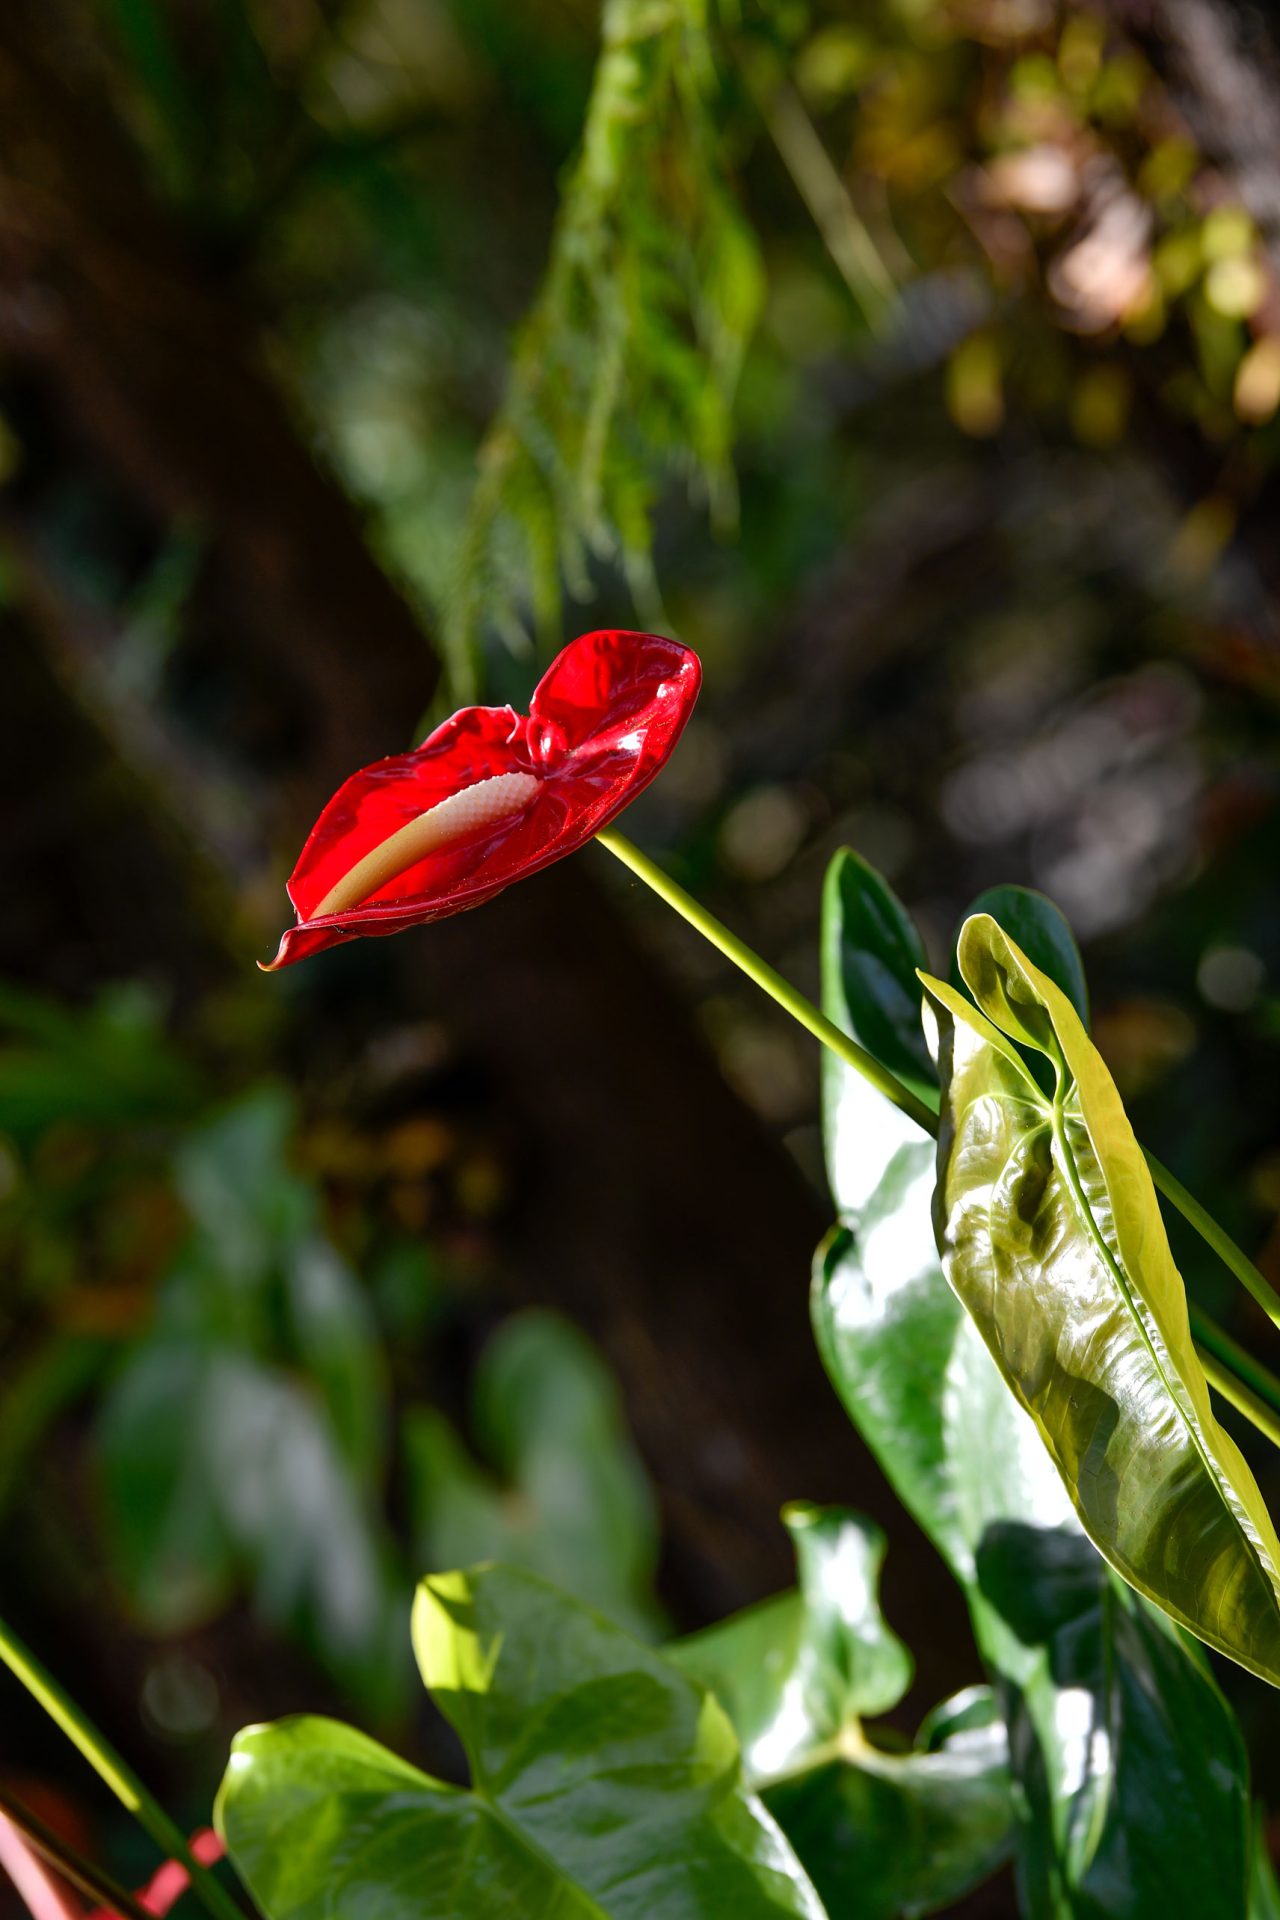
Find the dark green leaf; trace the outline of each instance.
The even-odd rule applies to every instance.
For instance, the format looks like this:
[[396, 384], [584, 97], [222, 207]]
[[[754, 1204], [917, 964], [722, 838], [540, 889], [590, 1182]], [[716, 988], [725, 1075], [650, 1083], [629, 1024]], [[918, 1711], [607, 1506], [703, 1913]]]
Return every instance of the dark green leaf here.
[[[942, 982], [927, 983], [938, 1014], [944, 1098], [936, 1224], [948, 1278], [982, 1334], [1006, 1382], [1038, 1427], [1087, 1532], [1118, 1572], [1203, 1640], [1280, 1685], [1280, 1545], [1255, 1481], [1238, 1450], [1216, 1422], [1190, 1332], [1184, 1289], [1168, 1247], [1153, 1184], [1110, 1077], [1068, 999], [986, 915], [967, 922], [958, 947], [961, 966], [976, 1005]], [[1044, 1095], [1029, 1073], [1014, 1043], [1038, 1050], [1053, 1066], [1057, 1092]]]
[[139, 1348], [119, 1377], [104, 1407], [99, 1436], [108, 1537], [115, 1569], [143, 1624], [154, 1632], [182, 1632], [214, 1615], [244, 1586], [265, 1617], [294, 1633], [377, 1717], [395, 1712], [404, 1675], [396, 1620], [403, 1590], [390, 1562], [382, 1526], [343, 1462], [322, 1408], [300, 1383], [230, 1348], [168, 1336], [163, 1330]]
[[[923, 945], [912, 920], [882, 876], [850, 848], [842, 848], [833, 856], [825, 876], [822, 921], [823, 1010], [889, 1069], [927, 1099], [936, 1091], [936, 1078], [922, 1032], [917, 971], [927, 963]], [[823, 1065], [842, 1076], [852, 1071], [828, 1052]]]
[[0, 1131], [26, 1144], [55, 1123], [77, 1122], [114, 1129], [171, 1120], [188, 1114], [199, 1095], [199, 1080], [171, 1043], [156, 999], [139, 986], [105, 990], [90, 1009], [71, 1011], [53, 1001], [0, 982]]
[[[1082, 956], [1067, 918], [1049, 897], [1035, 890], [1006, 884], [987, 889], [971, 904], [965, 919], [988, 914], [1021, 949], [1025, 955], [1063, 991], [1087, 1029], [1090, 1019], [1088, 989]], [[964, 985], [957, 954], [952, 955], [952, 984], [963, 989]]]
[[187, 1138], [178, 1161], [179, 1186], [193, 1219], [193, 1233], [161, 1289], [155, 1324], [129, 1352], [105, 1399], [98, 1430], [108, 1544], [115, 1570], [141, 1621], [153, 1631], [182, 1631], [211, 1617], [240, 1591], [249, 1591], [265, 1616], [292, 1631], [367, 1708], [383, 1720], [399, 1706], [405, 1661], [396, 1617], [407, 1585], [397, 1574], [380, 1509], [383, 1368], [372, 1317], [353, 1275], [318, 1231], [316, 1195], [286, 1164], [293, 1110], [270, 1088], [250, 1095]]
[[[1244, 1899], [1243, 1826], [1248, 1777], [1238, 1729], [1196, 1652], [1110, 1573], [1081, 1534], [1068, 1497], [1034, 1426], [1007, 1389], [976, 1328], [945, 1283], [928, 1219], [935, 1149], [851, 1073], [827, 1087], [827, 1134], [841, 1222], [818, 1252], [813, 1305], [819, 1344], [832, 1379], [894, 1486], [965, 1587], [979, 1645], [995, 1677], [1010, 1730], [1012, 1766], [1027, 1810], [1019, 1854], [1024, 1903], [1033, 1916], [1160, 1913], [1163, 1920], [1239, 1915]], [[881, 956], [901, 970], [902, 939], [896, 937]], [[840, 951], [827, 929], [827, 954]]]
[[901, 1912], [925, 1912], [958, 1897], [997, 1866], [1011, 1848], [1013, 1818], [1004, 1727], [985, 1689], [939, 1711], [913, 1751], [888, 1751], [865, 1733], [862, 1719], [892, 1709], [911, 1682], [911, 1659], [881, 1617], [877, 1590], [885, 1543], [878, 1529], [852, 1513], [798, 1506], [784, 1513], [797, 1549], [800, 1588], [674, 1646], [671, 1656], [713, 1690], [731, 1714], [742, 1743], [746, 1775], [779, 1820], [831, 1913], [856, 1913], [860, 1920], [887, 1920]]
[[[1030, 1809], [1019, 1864], [1025, 1903], [1034, 1914], [1190, 1920], [1209, 1915], [1232, 1920], [1242, 1912], [1248, 1873], [1248, 1763], [1235, 1717], [1212, 1679], [1203, 1651], [1158, 1610], [1106, 1569], [1082, 1533], [1010, 1523], [988, 1526], [978, 1552], [980, 1602], [973, 1613], [981, 1640], [1002, 1646], [1009, 1675], [1003, 1686], [1014, 1766]], [[1021, 1679], [1015, 1679], [1010, 1643], [1021, 1648]]]
[[464, 1792], [431, 1779], [349, 1729], [321, 1719], [292, 1720], [239, 1735], [219, 1800], [217, 1820], [230, 1854], [267, 1920], [326, 1920], [335, 1913], [401, 1920], [526, 1920], [534, 1913], [596, 1920], [822, 1920], [822, 1908], [796, 1859], [767, 1815], [741, 1787], [739, 1753], [730, 1723], [714, 1700], [668, 1662], [529, 1574], [493, 1566], [424, 1581], [414, 1611], [414, 1641], [424, 1680], [463, 1740], [473, 1781]]

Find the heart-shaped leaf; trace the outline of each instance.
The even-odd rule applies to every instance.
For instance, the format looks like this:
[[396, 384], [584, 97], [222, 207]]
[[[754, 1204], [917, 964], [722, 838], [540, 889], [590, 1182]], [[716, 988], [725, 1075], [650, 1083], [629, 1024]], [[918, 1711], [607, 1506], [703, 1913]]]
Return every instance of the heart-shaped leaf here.
[[413, 1639], [424, 1681], [462, 1739], [473, 1778], [469, 1791], [441, 1784], [340, 1723], [306, 1717], [246, 1731], [235, 1742], [216, 1815], [230, 1855], [267, 1920], [326, 1920], [336, 1914], [391, 1920], [525, 1920], [534, 1913], [583, 1920], [823, 1920], [823, 1909], [795, 1856], [768, 1814], [742, 1787], [738, 1743], [718, 1702], [665, 1659], [529, 1573], [489, 1565], [423, 1581], [414, 1610]]
[[[1036, 1423], [1090, 1538], [1121, 1575], [1199, 1637], [1275, 1684], [1280, 1684], [1280, 1543], [1251, 1472], [1211, 1411], [1207, 1384], [1191, 1339], [1184, 1288], [1172, 1260], [1151, 1178], [1109, 1074], [1068, 998], [987, 915], [966, 921], [957, 954], [975, 1005], [943, 982], [926, 981], [938, 1017], [943, 1100], [935, 1222], [948, 1278], [978, 1327], [1005, 1380]], [[1043, 1093], [1020, 1056], [1019, 1045], [1043, 1056], [1053, 1069], [1055, 1092]]]
[[867, 1737], [861, 1722], [896, 1705], [911, 1682], [911, 1658], [883, 1621], [877, 1592], [885, 1539], [871, 1523], [842, 1510], [795, 1506], [783, 1513], [797, 1550], [800, 1590], [753, 1608], [670, 1649], [678, 1663], [709, 1686], [729, 1711], [742, 1742], [745, 1772], [787, 1834], [831, 1913], [856, 1913], [860, 1920], [889, 1920], [901, 1912], [922, 1913], [952, 1901], [995, 1869], [1011, 1849], [1013, 1818], [1005, 1729], [988, 1690], [976, 1689], [932, 1715], [914, 1749], [893, 1751]]
[[[936, 1149], [858, 1076], [844, 1068], [827, 1079], [825, 1120], [831, 1176], [842, 1219], [818, 1253], [813, 1296], [815, 1330], [831, 1378], [893, 1485], [965, 1588], [978, 1643], [999, 1687], [1025, 1817], [1018, 1847], [1024, 1909], [1033, 1916], [1162, 1914], [1162, 1920], [1235, 1919], [1244, 1905], [1247, 1771], [1240, 1732], [1197, 1651], [1107, 1568], [1084, 1537], [1043, 1441], [1000, 1377], [980, 1335], [944, 1279], [929, 1219]], [[874, 887], [877, 917], [897, 921], [878, 949], [883, 968], [898, 971], [900, 1007], [911, 1003], [904, 955], [920, 947], [905, 911], [860, 860], [844, 854], [839, 887], [828, 881], [823, 1001], [830, 1016], [865, 1044], [861, 981], [869, 972], [836, 971], [846, 945], [829, 923], [860, 885]], [[1061, 951], [1061, 917], [1041, 895], [1027, 895], [1028, 913], [1059, 922], [1038, 932], [1037, 952]]]

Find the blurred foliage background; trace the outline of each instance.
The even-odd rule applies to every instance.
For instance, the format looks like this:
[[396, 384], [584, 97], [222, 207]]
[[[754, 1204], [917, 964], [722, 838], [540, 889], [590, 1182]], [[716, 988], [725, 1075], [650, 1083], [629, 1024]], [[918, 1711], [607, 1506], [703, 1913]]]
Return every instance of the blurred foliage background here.
[[[883, 0], [855, 9], [800, 0], [553, 0], [9, 0], [0, 18], [0, 976], [0, 1481], [7, 1611], [192, 1825], [203, 1817], [232, 1729], [290, 1708], [331, 1706], [450, 1765], [406, 1682], [405, 1597], [419, 1572], [495, 1553], [533, 1566], [645, 1633], [697, 1626], [788, 1581], [782, 1499], [852, 1501], [889, 1529], [888, 1611], [916, 1649], [923, 1701], [977, 1673], [958, 1607], [938, 1606], [939, 1571], [845, 1423], [812, 1352], [805, 1305], [809, 1253], [826, 1223], [811, 1045], [591, 852], [465, 919], [264, 979], [299, 838], [336, 781], [472, 696], [520, 702], [562, 638], [592, 625], [660, 625], [703, 652], [708, 687], [681, 750], [628, 828], [777, 965], [813, 991], [821, 871], [847, 842], [890, 876], [943, 960], [958, 913], [997, 879], [1041, 886], [1068, 912], [1087, 951], [1100, 1042], [1145, 1139], [1280, 1281], [1280, 735], [1280, 247], [1280, 82], [1266, 22], [1219, 0], [1061, 7], [1052, 0]], [[11, 1689], [0, 1722], [4, 1775], [131, 1876], [132, 1841]], [[1174, 1236], [1193, 1294], [1264, 1354], [1270, 1330], [1194, 1242]], [[1231, 1672], [1264, 1794], [1280, 1803], [1272, 1702]]]

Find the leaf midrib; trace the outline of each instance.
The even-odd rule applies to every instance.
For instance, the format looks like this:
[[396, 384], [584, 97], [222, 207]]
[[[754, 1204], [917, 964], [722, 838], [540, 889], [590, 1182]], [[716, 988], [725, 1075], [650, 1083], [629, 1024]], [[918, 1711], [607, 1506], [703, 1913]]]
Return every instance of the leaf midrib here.
[[509, 1835], [521, 1848], [549, 1871], [555, 1879], [571, 1887], [589, 1903], [590, 1911], [601, 1920], [612, 1920], [610, 1913], [580, 1881], [571, 1877], [555, 1858], [505, 1811], [499, 1803], [474, 1785], [464, 1791], [482, 1813], [487, 1815]]
[[[1183, 1405], [1181, 1395], [1171, 1387], [1168, 1372], [1150, 1336], [1143, 1314], [1137, 1309], [1128, 1280], [1093, 1215], [1081, 1183], [1079, 1170], [1066, 1130], [1060, 1078], [1058, 1095], [1051, 1105], [1051, 1134], [1061, 1159], [1073, 1207], [1120, 1292], [1159, 1377], [1219, 1497], [1221, 1507], [1267, 1583], [1275, 1601], [1280, 1601], [1269, 1571], [1249, 1533], [1238, 1516], [1228, 1480]], [[1088, 1124], [1082, 1110], [1080, 1118], [1087, 1131]]]
[[[1037, 1088], [1035, 1100], [1014, 1089], [986, 1090], [967, 1099], [962, 1111], [965, 1116], [982, 1100], [995, 1099], [1003, 1105], [1031, 1106], [1040, 1112], [1042, 1126], [1047, 1125], [1061, 1160], [1073, 1209], [1112, 1277], [1174, 1407], [1221, 1498], [1223, 1506], [1264, 1574], [1266, 1569], [1225, 1494], [1224, 1475], [1206, 1448], [1198, 1430], [1187, 1414], [1178, 1395], [1170, 1387], [1167, 1370], [1151, 1340], [1143, 1316], [1137, 1311], [1128, 1281], [1095, 1220], [1080, 1182], [1078, 1167], [1065, 1130], [1065, 1109], [1060, 1097], [1049, 1103]], [[1013, 1158], [1012, 1150], [1006, 1157], [1002, 1173]], [[1081, 1113], [1081, 1123], [1087, 1126]]]

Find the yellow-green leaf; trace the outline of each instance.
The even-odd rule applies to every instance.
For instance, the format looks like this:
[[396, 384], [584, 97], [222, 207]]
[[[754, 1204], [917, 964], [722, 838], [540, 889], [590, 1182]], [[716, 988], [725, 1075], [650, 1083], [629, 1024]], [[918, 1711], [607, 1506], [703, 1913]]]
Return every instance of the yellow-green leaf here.
[[[1107, 1069], [1069, 1000], [987, 915], [976, 915], [962, 930], [957, 958], [975, 1004], [939, 980], [924, 980], [938, 1020], [943, 1099], [935, 1221], [948, 1278], [980, 1331], [1004, 1378], [1039, 1429], [1088, 1534], [1119, 1574], [1202, 1640], [1280, 1686], [1280, 1544], [1252, 1473], [1215, 1418], [1191, 1337], [1184, 1288], [1171, 1255], [1149, 1173]], [[1049, 1060], [1055, 1091], [1042, 1092], [1021, 1056], [1024, 1047]]]

